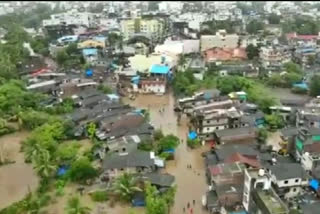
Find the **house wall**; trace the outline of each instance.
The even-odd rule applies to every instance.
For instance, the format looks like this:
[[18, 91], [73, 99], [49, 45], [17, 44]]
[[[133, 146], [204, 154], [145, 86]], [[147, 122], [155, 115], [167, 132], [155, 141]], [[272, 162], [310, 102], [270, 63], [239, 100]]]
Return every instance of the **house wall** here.
[[131, 167], [129, 168], [119, 169], [115, 169], [107, 170], [106, 172], [109, 174], [110, 178], [115, 178], [124, 174], [125, 173], [130, 173], [128, 174], [135, 173], [145, 173], [152, 172], [152, 169], [147, 167], [146, 168], [136, 167]]
[[157, 93], [164, 94], [166, 91], [166, 85], [164, 84], [144, 84], [142, 87], [142, 93]]
[[229, 34], [224, 36], [220, 34], [218, 31], [216, 35], [205, 35], [201, 36], [200, 41], [201, 51], [203, 51], [207, 50], [211, 48], [217, 47], [224, 48], [236, 48], [238, 45], [239, 36], [235, 34]]
[[200, 51], [200, 40], [183, 40], [183, 53], [185, 54], [192, 53], [196, 53]]
[[298, 196], [302, 191], [302, 188], [300, 187], [291, 187], [290, 189], [289, 187], [289, 192], [286, 193], [284, 197], [286, 198], [284, 199], [286, 199]]
[[208, 127], [203, 127], [202, 129], [202, 133], [204, 134], [211, 133], [215, 132], [217, 130], [221, 130], [225, 129], [227, 125], [214, 125], [209, 127], [207, 126]]

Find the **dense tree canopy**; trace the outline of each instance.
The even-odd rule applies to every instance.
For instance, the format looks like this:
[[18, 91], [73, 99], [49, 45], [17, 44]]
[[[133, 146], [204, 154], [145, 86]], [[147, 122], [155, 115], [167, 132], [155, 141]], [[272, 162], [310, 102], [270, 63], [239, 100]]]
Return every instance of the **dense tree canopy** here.
[[259, 47], [257, 47], [251, 44], [249, 44], [246, 48], [247, 55], [248, 59], [252, 60], [253, 59], [259, 57]]
[[313, 96], [319, 96], [320, 94], [320, 76], [318, 75], [314, 75], [311, 80], [310, 85], [310, 95]]
[[246, 28], [246, 29], [249, 34], [257, 34], [258, 32], [259, 31], [264, 29], [264, 24], [262, 22], [255, 20], [250, 21], [247, 25]]
[[311, 19], [299, 16], [292, 20], [287, 20], [287, 21], [283, 23], [282, 28], [284, 33], [296, 32], [298, 34], [313, 35], [317, 35], [320, 29], [319, 27], [319, 23], [318, 22]]
[[273, 13], [269, 15], [268, 18], [269, 24], [279, 24], [280, 23], [280, 19], [281, 17]]

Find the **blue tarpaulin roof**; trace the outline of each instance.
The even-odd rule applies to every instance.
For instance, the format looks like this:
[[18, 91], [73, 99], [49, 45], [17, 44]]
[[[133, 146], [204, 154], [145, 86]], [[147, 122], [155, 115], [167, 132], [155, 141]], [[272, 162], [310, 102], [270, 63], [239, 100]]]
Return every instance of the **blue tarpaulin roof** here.
[[66, 174], [68, 169], [68, 167], [67, 166], [63, 166], [59, 168], [58, 169], [57, 174], [58, 176], [62, 176]]
[[107, 37], [101, 36], [96, 36], [92, 38], [94, 39], [92, 40], [95, 40], [101, 42], [105, 42], [106, 38]]
[[131, 78], [131, 81], [135, 84], [139, 84], [140, 78], [140, 76], [135, 76]]
[[192, 140], [193, 140], [197, 138], [197, 133], [195, 131], [191, 131], [190, 133], [189, 131], [188, 138]]
[[175, 149], [167, 149], [162, 152], [170, 153], [174, 153], [175, 151]]
[[86, 71], [86, 75], [87, 77], [91, 77], [93, 74], [93, 70], [91, 69], [87, 69]]
[[163, 65], [155, 64], [151, 66], [150, 72], [156, 74], [168, 74], [170, 70], [169, 66]]
[[108, 94], [107, 96], [112, 100], [116, 100], [120, 99], [118, 95], [114, 94]]
[[294, 87], [300, 88], [308, 90], [308, 85], [306, 83], [302, 82], [303, 83], [297, 83], [293, 84], [293, 88]]
[[309, 182], [310, 187], [316, 191], [317, 191], [319, 187], [319, 183], [318, 180], [314, 179], [311, 179]]
[[82, 51], [83, 55], [88, 56], [93, 55], [97, 55], [98, 51], [96, 48], [86, 48], [88, 49], [83, 49]]

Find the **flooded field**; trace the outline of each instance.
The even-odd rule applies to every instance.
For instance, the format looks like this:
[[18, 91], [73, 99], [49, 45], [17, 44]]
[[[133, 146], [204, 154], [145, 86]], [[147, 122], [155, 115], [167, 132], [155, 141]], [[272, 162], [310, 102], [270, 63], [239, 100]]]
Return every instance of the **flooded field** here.
[[24, 157], [23, 153], [19, 153], [20, 149], [21, 141], [25, 139], [29, 133], [27, 132], [19, 132], [7, 135], [0, 138], [0, 145], [2, 150], [10, 161], [14, 161], [16, 162], [11, 164], [0, 166], [0, 210], [4, 208], [17, 201], [22, 200], [29, 191], [33, 191], [37, 188], [39, 180], [33, 169], [31, 165], [24, 163]]
[[[182, 117], [180, 126], [177, 125], [177, 117], [173, 111], [175, 100], [172, 94], [167, 94], [163, 96], [149, 95], [139, 95], [134, 101], [128, 100], [126, 97], [123, 101], [135, 107], [149, 109], [151, 123], [157, 128], [161, 128], [165, 134], [176, 134], [182, 141], [178, 148], [177, 148], [174, 161], [168, 161], [165, 171], [174, 175], [176, 179], [176, 183], [178, 187], [176, 195], [175, 204], [171, 211], [172, 214], [178, 214], [183, 213], [183, 207], [185, 207], [189, 201], [192, 205], [192, 200], [196, 200], [196, 204], [194, 208], [194, 213], [201, 214], [209, 213], [202, 208], [201, 201], [202, 195], [204, 195], [208, 187], [207, 186], [205, 178], [205, 172], [203, 159], [200, 154], [204, 151], [208, 151], [210, 148], [205, 146], [195, 150], [192, 150], [187, 147], [186, 142], [188, 130], [188, 123], [187, 118]], [[192, 170], [187, 168], [187, 164], [192, 164]], [[164, 108], [164, 112], [160, 114], [159, 110]]]

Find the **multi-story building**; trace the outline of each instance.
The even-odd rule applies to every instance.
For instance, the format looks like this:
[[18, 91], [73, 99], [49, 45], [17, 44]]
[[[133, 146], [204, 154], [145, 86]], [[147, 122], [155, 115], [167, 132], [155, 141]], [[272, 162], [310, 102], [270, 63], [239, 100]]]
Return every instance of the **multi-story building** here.
[[289, 62], [291, 58], [291, 54], [290, 50], [284, 47], [275, 47], [269, 46], [267, 47], [262, 47], [260, 50], [260, 57], [262, 64], [262, 66], [266, 68], [269, 67], [277, 66], [281, 66], [285, 63]]
[[235, 34], [226, 34], [228, 33], [224, 30], [220, 30], [215, 34], [217, 35], [202, 35], [200, 39], [201, 52], [215, 47], [226, 48], [234, 48], [238, 47], [239, 40], [239, 36]]
[[124, 40], [127, 40], [138, 34], [146, 35], [147, 37], [151, 38], [151, 40], [156, 42], [161, 40], [164, 36], [165, 29], [164, 28], [164, 23], [159, 19], [147, 19], [138, 18], [134, 19], [126, 19], [121, 21], [121, 31], [123, 35]]
[[96, 18], [94, 14], [85, 12], [81, 12], [81, 13], [74, 10], [72, 10], [66, 13], [55, 14], [51, 15], [50, 19], [44, 20], [43, 20], [42, 24], [44, 28], [46, 31], [46, 33], [56, 38], [66, 35], [72, 35], [77, 27], [82, 26], [89, 28], [97, 26], [97, 23]]
[[245, 169], [244, 176], [243, 199], [242, 203], [245, 209], [248, 213], [263, 214], [288, 214], [289, 212], [288, 208], [275, 192], [271, 186], [271, 180], [269, 175], [265, 173], [264, 169]]

